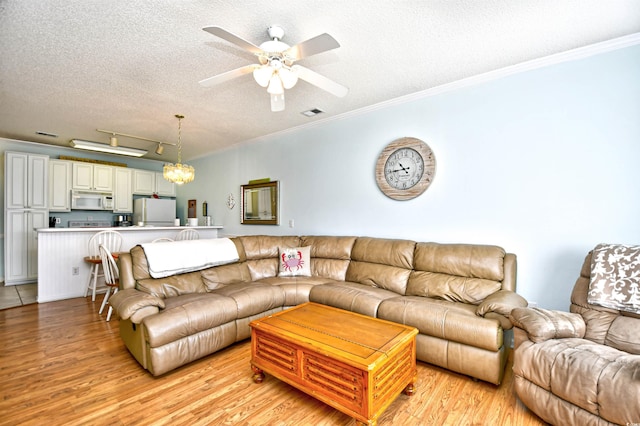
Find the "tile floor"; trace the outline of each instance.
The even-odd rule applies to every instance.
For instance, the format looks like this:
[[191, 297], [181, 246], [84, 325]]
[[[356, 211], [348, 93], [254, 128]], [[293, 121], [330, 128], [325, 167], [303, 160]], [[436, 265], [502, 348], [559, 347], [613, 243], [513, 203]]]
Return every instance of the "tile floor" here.
[[20, 306], [33, 303], [37, 303], [37, 283], [31, 283], [33, 284], [14, 285], [8, 286], [0, 285], [0, 309], [3, 309]]

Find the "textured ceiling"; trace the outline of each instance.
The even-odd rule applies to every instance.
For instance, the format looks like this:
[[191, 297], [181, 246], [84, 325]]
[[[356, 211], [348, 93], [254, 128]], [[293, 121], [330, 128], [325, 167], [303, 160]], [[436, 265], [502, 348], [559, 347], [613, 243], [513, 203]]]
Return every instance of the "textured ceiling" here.
[[[109, 135], [95, 131], [103, 129], [176, 143], [177, 137], [177, 113], [185, 115], [182, 128], [183, 158], [187, 160], [239, 143], [369, 106], [496, 69], [626, 35], [640, 32], [640, 2], [636, 0], [449, 0], [431, 1], [423, 0], [293, 1], [289, 0], [253, 1], [208, 0], [0, 0], [0, 137], [67, 146], [70, 139], [78, 138], [108, 143]], [[346, 98], [338, 98], [302, 81], [286, 93], [286, 111], [271, 113], [269, 95], [248, 75], [211, 88], [202, 88], [197, 81], [255, 62], [254, 56], [202, 30], [206, 26], [217, 25], [257, 45], [268, 39], [266, 28], [276, 23], [285, 29], [284, 43], [293, 45], [323, 33], [330, 33], [342, 47], [304, 59], [299, 63], [351, 89]], [[151, 150], [146, 158], [175, 161], [176, 148], [167, 147], [163, 156], [155, 155], [152, 142], [120, 137], [121, 145]], [[300, 112], [317, 107], [326, 112], [311, 119]], [[58, 134], [58, 139], [38, 135], [36, 131]]]

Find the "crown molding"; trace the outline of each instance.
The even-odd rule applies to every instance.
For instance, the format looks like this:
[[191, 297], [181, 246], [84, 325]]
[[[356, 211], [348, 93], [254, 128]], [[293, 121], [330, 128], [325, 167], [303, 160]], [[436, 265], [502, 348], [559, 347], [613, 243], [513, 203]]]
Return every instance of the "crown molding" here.
[[338, 121], [397, 105], [485, 83], [513, 75], [562, 63], [581, 59], [633, 46], [640, 44], [640, 32], [629, 35], [562, 52], [498, 69], [431, 88], [355, 110], [334, 116], [321, 119], [316, 121], [237, 143], [227, 147], [231, 149], [240, 146], [264, 141], [272, 138], [323, 125], [333, 121]]

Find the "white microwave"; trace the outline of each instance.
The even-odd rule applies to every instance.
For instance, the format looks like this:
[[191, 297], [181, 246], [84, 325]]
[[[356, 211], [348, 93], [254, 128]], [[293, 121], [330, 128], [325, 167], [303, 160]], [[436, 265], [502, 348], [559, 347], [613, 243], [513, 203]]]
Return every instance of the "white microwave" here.
[[112, 193], [88, 191], [81, 191], [73, 190], [71, 193], [71, 210], [113, 210], [113, 197]]

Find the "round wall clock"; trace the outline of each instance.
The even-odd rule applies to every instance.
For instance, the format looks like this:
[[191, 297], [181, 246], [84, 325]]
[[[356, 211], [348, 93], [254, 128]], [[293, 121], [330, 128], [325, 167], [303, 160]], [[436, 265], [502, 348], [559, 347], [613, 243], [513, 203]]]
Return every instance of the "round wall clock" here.
[[436, 165], [435, 155], [426, 143], [416, 138], [406, 137], [393, 141], [384, 148], [377, 161], [375, 171], [377, 184], [383, 193], [394, 200], [409, 200], [421, 195], [430, 185], [435, 175]]

